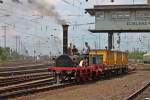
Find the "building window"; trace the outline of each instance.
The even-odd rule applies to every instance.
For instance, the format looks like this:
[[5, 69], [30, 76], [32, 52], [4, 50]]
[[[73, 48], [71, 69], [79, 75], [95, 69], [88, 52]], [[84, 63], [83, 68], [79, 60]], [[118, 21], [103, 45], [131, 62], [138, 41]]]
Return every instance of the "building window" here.
[[97, 22], [99, 20], [104, 20], [105, 19], [105, 15], [104, 11], [100, 11], [96, 13], [96, 18]]
[[150, 15], [149, 11], [136, 11], [136, 20], [148, 20], [149, 19], [150, 21]]
[[112, 11], [112, 19], [115, 20], [129, 20], [131, 15], [129, 11]]

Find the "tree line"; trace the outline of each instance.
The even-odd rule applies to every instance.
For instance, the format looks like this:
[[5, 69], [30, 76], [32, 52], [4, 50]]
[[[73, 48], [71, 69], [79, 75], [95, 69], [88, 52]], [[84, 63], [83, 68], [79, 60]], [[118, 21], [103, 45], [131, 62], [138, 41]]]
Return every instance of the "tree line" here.
[[24, 57], [23, 56], [23, 55], [20, 54], [8, 47], [5, 48], [1, 47], [0, 48], [0, 61], [5, 61], [14, 60], [18, 60]]

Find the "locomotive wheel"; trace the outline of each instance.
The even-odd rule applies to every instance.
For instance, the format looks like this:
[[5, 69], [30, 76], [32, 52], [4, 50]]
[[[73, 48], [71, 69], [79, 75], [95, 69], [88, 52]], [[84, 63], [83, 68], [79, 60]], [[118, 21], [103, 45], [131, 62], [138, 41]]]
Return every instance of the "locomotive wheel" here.
[[71, 77], [68, 77], [68, 81], [71, 82], [72, 82]]
[[75, 74], [75, 79], [76, 83], [80, 83], [81, 78], [80, 75], [80, 71], [77, 71]]
[[111, 71], [109, 70], [105, 71], [104, 74], [105, 78], [110, 78], [111, 76]]
[[126, 66], [125, 70], [125, 74], [129, 73], [128, 72], [128, 68]]
[[84, 83], [85, 82], [82, 77], [76, 77], [75, 82], [78, 83]]
[[97, 75], [97, 77], [99, 80], [102, 76], [102, 72], [99, 71]]
[[95, 80], [96, 80], [96, 72], [92, 72], [92, 79]]
[[112, 71], [108, 71], [108, 78], [110, 79], [112, 76]]
[[123, 68], [124, 75], [125, 74], [129, 73], [128, 72], [128, 68], [127, 67]]

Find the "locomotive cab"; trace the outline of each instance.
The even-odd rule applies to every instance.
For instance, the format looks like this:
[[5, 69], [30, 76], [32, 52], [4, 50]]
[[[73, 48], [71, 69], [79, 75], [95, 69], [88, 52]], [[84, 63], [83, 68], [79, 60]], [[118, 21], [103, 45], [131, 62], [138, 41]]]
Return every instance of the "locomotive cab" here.
[[99, 77], [102, 72], [103, 66], [103, 55], [99, 54], [90, 54], [89, 57], [89, 65], [92, 71], [92, 79], [97, 79], [95, 78]]
[[89, 63], [90, 65], [95, 64], [103, 64], [103, 55], [90, 55], [89, 59]]

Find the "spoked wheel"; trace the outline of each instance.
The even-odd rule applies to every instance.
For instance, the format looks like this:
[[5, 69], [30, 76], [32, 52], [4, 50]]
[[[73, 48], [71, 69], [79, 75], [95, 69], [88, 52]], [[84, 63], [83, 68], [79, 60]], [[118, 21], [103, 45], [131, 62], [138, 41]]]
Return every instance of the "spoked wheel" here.
[[97, 79], [96, 76], [96, 72], [92, 72], [92, 80], [96, 80]]
[[74, 78], [75, 76], [75, 82], [78, 83], [79, 83], [81, 79], [80, 75], [80, 71], [78, 71], [76, 72]]

